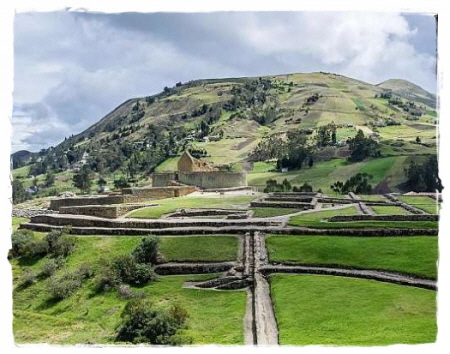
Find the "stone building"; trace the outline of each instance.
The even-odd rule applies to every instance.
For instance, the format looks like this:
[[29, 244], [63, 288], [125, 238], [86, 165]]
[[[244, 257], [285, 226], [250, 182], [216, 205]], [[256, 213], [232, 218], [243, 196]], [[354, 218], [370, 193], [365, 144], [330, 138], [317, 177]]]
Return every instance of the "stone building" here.
[[221, 171], [207, 163], [191, 156], [189, 152], [185, 151], [180, 158], [178, 162], [178, 172], [154, 173], [153, 176], [153, 187], [163, 187], [174, 183], [179, 183], [187, 185], [195, 186], [206, 189], [216, 189], [242, 187], [246, 187], [247, 183], [246, 172], [235, 172]]

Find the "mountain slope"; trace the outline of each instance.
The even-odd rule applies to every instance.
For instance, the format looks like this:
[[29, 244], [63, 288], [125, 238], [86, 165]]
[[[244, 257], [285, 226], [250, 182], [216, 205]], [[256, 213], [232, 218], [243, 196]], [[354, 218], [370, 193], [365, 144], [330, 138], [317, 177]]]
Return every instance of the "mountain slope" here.
[[[176, 165], [176, 158], [186, 147], [196, 150], [212, 163], [223, 165], [238, 164], [249, 169], [248, 157], [259, 143], [270, 136], [283, 136], [289, 131], [303, 131], [308, 137], [308, 141], [312, 144], [318, 128], [333, 122], [337, 128], [337, 145], [317, 152], [318, 161], [336, 157], [345, 157], [348, 151], [345, 146], [347, 138], [355, 135], [358, 129], [362, 129], [366, 135], [374, 135], [381, 141], [383, 156], [417, 155], [435, 153], [436, 115], [434, 108], [434, 96], [415, 85], [403, 80], [389, 80], [378, 85], [373, 85], [340, 75], [320, 72], [269, 76], [256, 78], [234, 78], [199, 80], [177, 84], [156, 95], [127, 100], [95, 124], [84, 131], [67, 139], [57, 146], [46, 150], [36, 165], [45, 166], [57, 172], [68, 170], [87, 162], [96, 173], [106, 176], [123, 173], [132, 178], [158, 170], [173, 170]], [[392, 91], [392, 97], [387, 98], [382, 96], [388, 89]], [[418, 145], [414, 142], [418, 136], [424, 145]], [[36, 173], [44, 173], [41, 167]]]
[[392, 90], [396, 94], [402, 97], [415, 101], [420, 102], [426, 105], [435, 109], [436, 107], [436, 96], [430, 93], [419, 86], [408, 81], [400, 79], [389, 79], [377, 85], [379, 87]]

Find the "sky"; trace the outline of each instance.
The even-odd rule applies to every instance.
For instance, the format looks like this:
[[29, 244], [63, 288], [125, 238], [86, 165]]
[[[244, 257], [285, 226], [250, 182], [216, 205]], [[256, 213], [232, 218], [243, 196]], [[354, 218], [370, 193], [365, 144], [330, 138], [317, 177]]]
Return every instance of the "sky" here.
[[14, 19], [14, 75], [12, 152], [25, 149], [35, 151], [55, 145], [70, 135], [80, 133], [129, 98], [149, 95], [161, 92], [164, 86], [173, 86], [176, 82], [204, 78], [232, 77], [322, 71], [337, 73], [375, 84], [391, 78], [406, 79], [419, 85], [432, 93], [436, 93], [436, 28], [433, 16], [410, 13], [303, 12], [293, 11], [281, 12], [137, 13], [106, 13], [55, 11], [17, 13]]

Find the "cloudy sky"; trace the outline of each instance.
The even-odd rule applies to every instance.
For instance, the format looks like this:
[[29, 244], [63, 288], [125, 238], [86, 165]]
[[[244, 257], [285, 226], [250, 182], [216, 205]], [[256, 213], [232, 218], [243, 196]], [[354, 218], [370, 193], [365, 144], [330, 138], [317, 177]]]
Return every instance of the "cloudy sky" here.
[[14, 23], [14, 96], [12, 152], [23, 149], [35, 151], [57, 144], [67, 136], [83, 131], [128, 98], [159, 93], [164, 86], [173, 86], [176, 82], [202, 78], [230, 77], [317, 71], [334, 72], [375, 84], [390, 78], [401, 78], [414, 82], [430, 92], [436, 92], [436, 38], [434, 18], [429, 15], [390, 13], [308, 12], [226, 12], [204, 13], [129, 13], [111, 14], [57, 11], [17, 13]]

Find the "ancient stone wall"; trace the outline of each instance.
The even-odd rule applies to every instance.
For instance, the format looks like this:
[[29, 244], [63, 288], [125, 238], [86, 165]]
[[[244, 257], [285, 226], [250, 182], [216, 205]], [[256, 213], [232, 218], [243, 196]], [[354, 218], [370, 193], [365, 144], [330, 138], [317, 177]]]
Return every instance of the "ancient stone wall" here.
[[132, 195], [141, 199], [162, 199], [167, 198], [178, 197], [186, 195], [196, 191], [196, 188], [193, 186], [168, 186], [166, 187], [162, 187], [140, 188], [124, 188], [121, 192], [125, 195]]
[[108, 218], [117, 218], [133, 210], [138, 209], [144, 207], [144, 205], [132, 204], [121, 204], [119, 205], [99, 205], [77, 206], [72, 206], [60, 207], [59, 212], [61, 214], [85, 215]]
[[226, 188], [247, 186], [247, 177], [245, 172], [236, 172], [214, 171], [209, 172], [179, 172], [178, 177], [180, 182], [189, 185], [197, 186], [203, 188]]
[[169, 172], [165, 173], [153, 173], [152, 178], [152, 186], [155, 187], [164, 187], [168, 185], [170, 180], [176, 180], [177, 178], [177, 173], [173, 172]]
[[328, 219], [328, 221], [333, 222], [338, 222], [361, 221], [438, 221], [439, 219], [438, 215], [420, 214], [411, 214], [409, 215], [364, 215], [342, 216], [334, 216]]
[[59, 210], [60, 207], [73, 206], [97, 205], [120, 204], [130, 202], [137, 202], [137, 199], [132, 196], [116, 195], [110, 195], [106, 196], [102, 196], [94, 197], [95, 196], [87, 197], [81, 197], [65, 198], [51, 199], [49, 209], [54, 210]]

